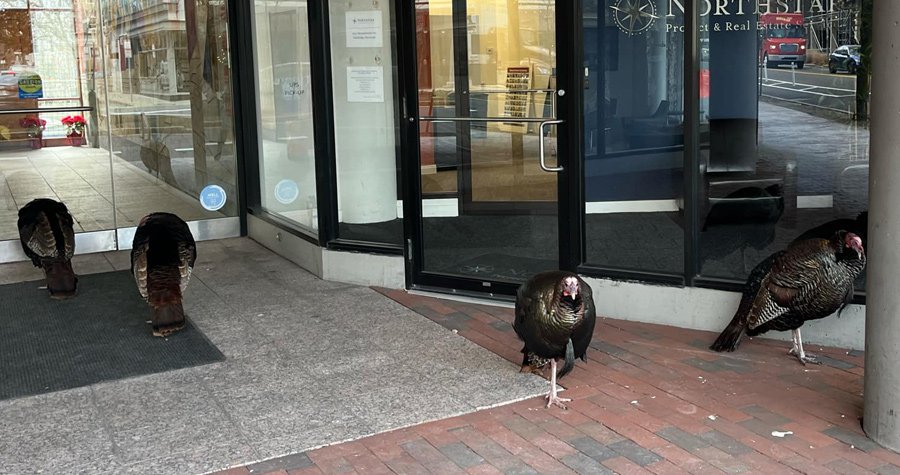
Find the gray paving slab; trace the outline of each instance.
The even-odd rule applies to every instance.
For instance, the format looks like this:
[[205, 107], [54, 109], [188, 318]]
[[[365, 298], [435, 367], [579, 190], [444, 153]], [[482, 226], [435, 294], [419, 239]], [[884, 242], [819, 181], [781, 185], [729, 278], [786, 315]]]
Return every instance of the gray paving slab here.
[[[518, 373], [516, 366], [368, 288], [323, 281], [245, 238], [198, 243], [198, 262], [184, 299], [188, 316], [227, 357], [224, 362], [42, 395], [0, 402], [0, 457], [14, 473], [30, 473], [39, 469], [55, 473], [152, 473], [161, 475], [202, 473], [302, 452], [322, 446], [544, 393], [547, 382], [534, 375]], [[127, 268], [128, 252], [84, 256], [83, 273]], [[0, 276], [7, 280], [12, 269], [21, 277], [40, 277], [40, 271], [20, 263], [0, 265]]]
[[564, 456], [560, 458], [560, 461], [568, 467], [580, 474], [594, 474], [603, 475], [608, 474], [613, 475], [615, 472], [599, 463], [595, 460], [579, 452], [574, 454]]
[[605, 460], [619, 456], [617, 452], [589, 437], [579, 437], [568, 441], [569, 444], [585, 455], [598, 462], [602, 462]]

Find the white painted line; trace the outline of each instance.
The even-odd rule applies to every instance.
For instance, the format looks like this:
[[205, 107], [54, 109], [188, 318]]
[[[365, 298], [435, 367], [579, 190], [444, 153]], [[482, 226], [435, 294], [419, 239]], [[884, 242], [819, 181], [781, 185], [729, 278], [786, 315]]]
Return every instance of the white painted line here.
[[[678, 212], [678, 200], [668, 199], [666, 200], [640, 200], [622, 201], [590, 202], [586, 203], [586, 214], [630, 213], [653, 212]], [[457, 198], [423, 199], [423, 217], [457, 217], [459, 207]], [[398, 200], [397, 205], [397, 213], [399, 218], [403, 218], [403, 202]]]
[[586, 203], [586, 214], [626, 213], [655, 212], [674, 212], [679, 210], [678, 201], [673, 199], [665, 200], [641, 200], [623, 201], [589, 202]]
[[797, 209], [810, 209], [833, 208], [833, 195], [806, 195], [804, 196], [797, 196]]
[[[459, 216], [459, 206], [457, 198], [438, 198], [434, 199], [423, 199], [423, 216], [427, 218], [432, 217], [455, 217]], [[403, 201], [397, 200], [397, 210], [398, 218], [403, 218]]]

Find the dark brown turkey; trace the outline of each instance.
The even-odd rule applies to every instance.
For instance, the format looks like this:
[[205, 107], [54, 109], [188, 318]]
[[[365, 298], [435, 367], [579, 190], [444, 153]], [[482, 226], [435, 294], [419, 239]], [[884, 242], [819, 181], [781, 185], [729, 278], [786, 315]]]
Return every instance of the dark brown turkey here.
[[770, 256], [754, 268], [749, 277], [739, 306], [732, 320], [710, 348], [715, 351], [735, 351], [744, 332], [753, 337], [771, 330], [784, 331], [791, 330], [793, 343], [789, 354], [795, 354], [801, 363], [816, 362], [814, 355], [804, 352], [799, 328], [805, 321], [824, 318], [841, 309], [852, 299], [854, 281], [866, 265], [866, 258], [861, 238], [854, 233], [840, 230], [829, 239], [809, 239], [793, 243], [789, 247]]
[[44, 271], [48, 290], [52, 299], [65, 299], [75, 296], [78, 280], [73, 270], [71, 262], [75, 250], [74, 221], [64, 204], [51, 199], [39, 198], [28, 203], [18, 211], [18, 223], [21, 246], [34, 265]]
[[182, 299], [196, 259], [196, 247], [194, 239], [186, 223], [174, 214], [158, 212], [145, 216], [140, 222], [135, 232], [131, 257], [131, 269], [141, 295], [149, 304], [152, 310], [151, 321], [154, 336], [167, 336], [183, 328], [185, 321]]
[[[518, 289], [516, 299], [514, 328], [520, 339], [524, 341], [522, 371], [535, 370], [549, 361], [551, 365], [551, 375], [550, 390], [546, 397], [548, 407], [555, 404], [565, 409], [563, 402], [571, 400], [557, 397], [556, 380], [572, 370], [576, 357], [586, 361], [586, 352], [592, 337], [596, 319], [596, 314], [591, 287], [574, 273], [563, 271], [548, 271], [534, 275]], [[564, 365], [558, 373], [556, 359], [564, 358]]]

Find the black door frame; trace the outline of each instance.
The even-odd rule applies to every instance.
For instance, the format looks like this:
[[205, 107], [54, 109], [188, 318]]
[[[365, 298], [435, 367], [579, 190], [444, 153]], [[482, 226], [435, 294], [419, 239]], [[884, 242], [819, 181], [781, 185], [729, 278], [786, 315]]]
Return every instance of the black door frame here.
[[[405, 265], [407, 288], [502, 298], [512, 298], [518, 285], [505, 282], [485, 281], [424, 271], [424, 234], [421, 201], [422, 197], [419, 146], [419, 121], [416, 44], [416, 2], [395, 2], [398, 25], [398, 57], [401, 70], [399, 78], [402, 104], [400, 140], [403, 151], [401, 162], [403, 176]], [[565, 169], [557, 174], [558, 186], [557, 212], [559, 268], [574, 271], [583, 256], [583, 215], [584, 208], [582, 176], [582, 129], [583, 91], [581, 37], [581, 0], [556, 0], [556, 19], [557, 89], [566, 92], [557, 98], [557, 118], [565, 121], [558, 129], [559, 164]], [[453, 0], [454, 15], [465, 15], [466, 0]], [[454, 47], [459, 48], [459, 39], [454, 39]]]

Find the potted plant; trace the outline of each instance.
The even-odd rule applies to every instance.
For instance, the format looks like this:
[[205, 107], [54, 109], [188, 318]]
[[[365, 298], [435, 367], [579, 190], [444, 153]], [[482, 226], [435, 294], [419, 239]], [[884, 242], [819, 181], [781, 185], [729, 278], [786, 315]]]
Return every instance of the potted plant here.
[[61, 121], [66, 127], [66, 135], [70, 144], [74, 146], [78, 146], [83, 144], [83, 138], [86, 122], [83, 116], [79, 115], [75, 115], [73, 116], [66, 116]]
[[31, 140], [31, 144], [32, 148], [37, 149], [41, 148], [43, 145], [42, 134], [46, 124], [46, 120], [31, 116], [21, 118], [20, 124], [25, 130], [27, 135]]

